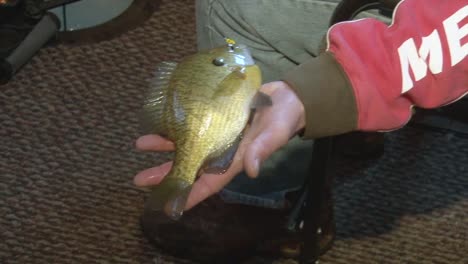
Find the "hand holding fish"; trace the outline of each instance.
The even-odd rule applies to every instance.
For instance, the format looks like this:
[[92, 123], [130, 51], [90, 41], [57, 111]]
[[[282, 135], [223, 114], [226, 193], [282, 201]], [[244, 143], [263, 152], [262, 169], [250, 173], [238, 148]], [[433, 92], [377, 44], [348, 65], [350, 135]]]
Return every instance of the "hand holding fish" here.
[[[194, 183], [188, 196], [185, 206], [185, 210], [189, 209], [205, 199], [221, 190], [227, 184], [241, 171], [245, 170], [250, 177], [256, 177], [259, 172], [260, 164], [272, 154], [284, 145], [305, 126], [305, 120], [304, 107], [292, 89], [284, 82], [278, 81], [265, 84], [260, 88], [260, 91], [270, 96], [273, 103], [271, 107], [260, 108], [256, 110], [252, 121], [246, 130], [232, 162], [227, 171], [222, 174], [217, 174], [203, 173]], [[140, 187], [158, 185], [170, 171], [172, 167], [172, 161], [161, 165], [141, 172], [134, 177], [134, 184]], [[175, 147], [172, 142], [158, 135], [153, 134], [140, 137], [136, 142], [136, 147], [141, 150], [150, 151], [172, 151]]]

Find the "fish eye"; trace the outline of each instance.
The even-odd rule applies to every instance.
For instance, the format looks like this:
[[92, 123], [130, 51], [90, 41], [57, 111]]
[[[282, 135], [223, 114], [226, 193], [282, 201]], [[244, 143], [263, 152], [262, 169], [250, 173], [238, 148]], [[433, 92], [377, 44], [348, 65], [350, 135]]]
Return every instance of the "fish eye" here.
[[215, 58], [213, 61], [213, 64], [216, 66], [224, 66], [226, 64], [224, 58], [220, 57], [217, 57], [219, 58]]

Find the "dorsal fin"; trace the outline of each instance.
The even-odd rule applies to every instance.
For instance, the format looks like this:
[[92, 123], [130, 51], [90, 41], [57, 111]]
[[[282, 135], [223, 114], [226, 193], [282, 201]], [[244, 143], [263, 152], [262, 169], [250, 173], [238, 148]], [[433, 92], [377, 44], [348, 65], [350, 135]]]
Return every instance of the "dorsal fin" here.
[[144, 133], [149, 133], [158, 134], [163, 136], [167, 136], [167, 128], [163, 119], [164, 115], [168, 88], [171, 77], [177, 66], [177, 63], [173, 62], [161, 62], [158, 66], [154, 77], [149, 82], [149, 88], [145, 98], [141, 115], [141, 122]]

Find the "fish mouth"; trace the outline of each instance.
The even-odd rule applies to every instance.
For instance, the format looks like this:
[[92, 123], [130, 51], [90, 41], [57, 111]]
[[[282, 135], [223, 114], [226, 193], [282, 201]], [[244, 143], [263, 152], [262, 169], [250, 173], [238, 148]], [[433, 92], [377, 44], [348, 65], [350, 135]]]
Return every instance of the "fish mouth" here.
[[242, 44], [235, 44], [237, 45], [229, 46], [227, 47], [229, 55], [232, 56], [233, 61], [233, 65], [229, 65], [232, 66], [236, 65], [241, 66], [250, 66], [255, 64], [255, 62], [251, 54], [250, 50], [246, 45]]

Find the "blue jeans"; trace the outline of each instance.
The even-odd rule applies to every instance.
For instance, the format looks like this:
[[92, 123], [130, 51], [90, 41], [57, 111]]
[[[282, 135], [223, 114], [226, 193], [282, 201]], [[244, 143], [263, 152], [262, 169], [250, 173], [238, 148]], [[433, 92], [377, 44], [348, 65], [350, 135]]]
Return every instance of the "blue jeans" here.
[[[256, 62], [262, 70], [264, 82], [278, 80], [284, 72], [318, 54], [320, 44], [327, 31], [330, 18], [338, 0], [197, 0], [196, 4], [197, 26], [197, 40], [199, 49], [208, 49], [225, 43], [223, 37], [228, 37], [249, 47]], [[310, 173], [308, 169], [312, 153], [313, 141], [305, 141], [296, 137], [262, 164], [259, 177], [255, 180], [241, 173], [219, 193], [226, 203], [235, 203], [274, 208], [282, 208], [286, 205], [285, 194], [300, 188], [306, 178]]]

